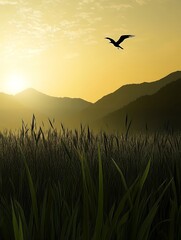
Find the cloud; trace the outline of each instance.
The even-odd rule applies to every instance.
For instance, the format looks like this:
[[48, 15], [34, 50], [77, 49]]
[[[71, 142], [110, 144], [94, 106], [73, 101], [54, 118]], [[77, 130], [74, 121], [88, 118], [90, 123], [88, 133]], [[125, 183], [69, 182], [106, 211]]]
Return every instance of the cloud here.
[[0, 5], [16, 5], [19, 3], [16, 1], [14, 1], [12, 0], [13, 1], [9, 0], [11, 1], [5, 0], [0, 0]]
[[[16, 9], [16, 13], [12, 19], [8, 21], [9, 26], [14, 30], [13, 39], [14, 42], [29, 42], [29, 47], [32, 51], [27, 51], [27, 54], [32, 53], [38, 54], [46, 49], [53, 45], [59, 41], [63, 38], [70, 41], [78, 39], [89, 34], [94, 30], [90, 26], [93, 22], [101, 20], [95, 17], [92, 21], [91, 19], [91, 13], [86, 12], [82, 12], [80, 15], [76, 14], [72, 17], [67, 16], [66, 18], [66, 14], [55, 15], [59, 5], [63, 3], [63, 1], [57, 0], [52, 3], [54, 4], [50, 6], [46, 5], [52, 2], [48, 0], [43, 0], [43, 5], [33, 6], [26, 1], [23, 2], [20, 0]], [[56, 21], [53, 23], [46, 21], [44, 17], [44, 12], [50, 11], [50, 16], [53, 16], [52, 12], [56, 17]], [[81, 21], [85, 21], [89, 22], [89, 26], [85, 28], [80, 25]], [[41, 51], [37, 51], [38, 46]], [[11, 44], [11, 48], [15, 45]], [[35, 47], [35, 52], [33, 50]]]
[[[82, 44], [90, 45], [98, 43], [96, 37], [100, 30], [99, 26], [101, 26], [101, 31], [106, 31], [106, 24], [109, 24], [108, 20], [112, 13], [117, 11], [129, 9], [132, 5], [120, 3], [116, 0], [111, 1], [107, 0], [74, 0], [70, 1], [62, 0], [43, 0], [39, 1], [21, 0], [0, 0], [0, 5], [13, 5], [14, 12], [10, 11], [9, 14], [9, 20], [3, 29], [3, 33], [1, 32], [6, 39], [5, 47], [7, 55], [16, 55], [18, 52], [18, 56], [27, 57], [38, 55], [50, 48], [62, 40], [68, 44], [73, 41], [82, 41]], [[133, 0], [139, 3], [144, 0]], [[119, 18], [123, 18], [123, 13]], [[8, 8], [6, 14], [8, 14]]]
[[94, 10], [95, 8], [99, 8], [100, 6], [100, 9], [102, 5], [100, 4], [101, 3], [94, 0], [82, 0], [78, 2], [77, 10], [78, 8], [78, 10], [85, 9], [85, 8]]
[[117, 3], [112, 3], [108, 5], [107, 4], [106, 8], [117, 10], [117, 11], [130, 8], [133, 7], [129, 4], [125, 4]]
[[32, 56], [38, 55], [53, 45], [56, 41], [56, 33], [61, 30], [59, 26], [50, 24], [43, 20], [43, 12], [40, 5], [38, 8], [32, 6], [28, 2], [19, 0], [16, 6], [15, 13], [14, 11], [13, 17], [9, 18], [7, 25], [7, 29], [11, 29], [11, 32], [4, 29], [5, 33], [3, 33], [6, 37], [6, 41], [4, 49], [5, 49], [5, 53], [6, 57], [15, 55], [20, 58], [28, 58]]
[[149, 0], [136, 0], [136, 3], [140, 4], [138, 5], [143, 5], [147, 3]]

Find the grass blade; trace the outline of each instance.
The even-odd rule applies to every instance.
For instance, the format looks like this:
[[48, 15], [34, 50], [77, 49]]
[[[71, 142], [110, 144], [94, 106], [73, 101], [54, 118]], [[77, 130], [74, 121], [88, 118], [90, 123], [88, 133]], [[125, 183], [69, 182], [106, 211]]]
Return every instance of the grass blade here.
[[99, 186], [98, 199], [97, 216], [95, 228], [94, 233], [93, 239], [101, 239], [101, 232], [103, 221], [103, 197], [104, 199], [103, 192], [103, 176], [102, 163], [100, 151], [100, 147], [98, 145], [98, 152], [99, 168]]

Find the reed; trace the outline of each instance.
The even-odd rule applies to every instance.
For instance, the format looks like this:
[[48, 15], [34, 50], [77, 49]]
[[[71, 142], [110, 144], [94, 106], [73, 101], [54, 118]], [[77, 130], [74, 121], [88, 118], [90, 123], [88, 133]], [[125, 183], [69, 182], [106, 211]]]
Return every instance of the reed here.
[[17, 132], [5, 131], [0, 134], [0, 239], [31, 240], [71, 239], [94, 240], [98, 239], [107, 240], [113, 239], [140, 240], [154, 239], [177, 240], [181, 238], [181, 133], [163, 133], [130, 135], [130, 124], [127, 120], [128, 130], [123, 134], [106, 134], [105, 132], [95, 133], [88, 127], [81, 126], [78, 130], [68, 130], [63, 127], [58, 131], [50, 120], [50, 129], [46, 130], [37, 126], [35, 116], [33, 116], [31, 127], [22, 123], [21, 129]]

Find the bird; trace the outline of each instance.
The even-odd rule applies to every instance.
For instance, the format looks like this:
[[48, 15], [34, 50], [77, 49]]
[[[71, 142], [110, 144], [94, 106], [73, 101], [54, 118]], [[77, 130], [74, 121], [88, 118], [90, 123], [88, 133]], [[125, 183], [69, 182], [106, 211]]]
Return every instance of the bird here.
[[112, 38], [108, 37], [104, 38], [110, 40], [110, 44], [111, 43], [116, 47], [119, 49], [119, 48], [124, 49], [120, 46], [120, 42], [121, 43], [126, 39], [131, 37], [135, 37], [135, 35], [122, 35], [119, 39], [118, 41], [113, 40]]

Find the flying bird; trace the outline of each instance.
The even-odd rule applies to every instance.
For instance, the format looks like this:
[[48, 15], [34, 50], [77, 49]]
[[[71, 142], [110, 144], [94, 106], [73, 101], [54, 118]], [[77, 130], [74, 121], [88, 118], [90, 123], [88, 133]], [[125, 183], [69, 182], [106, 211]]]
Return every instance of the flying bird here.
[[119, 48], [124, 49], [120, 46], [120, 42], [121, 43], [126, 39], [132, 37], [134, 37], [134, 35], [122, 35], [119, 39], [118, 41], [112, 40], [114, 39], [108, 37], [104, 38], [110, 40], [110, 44], [111, 43], [116, 47], [119, 49]]

